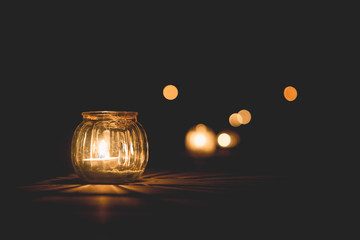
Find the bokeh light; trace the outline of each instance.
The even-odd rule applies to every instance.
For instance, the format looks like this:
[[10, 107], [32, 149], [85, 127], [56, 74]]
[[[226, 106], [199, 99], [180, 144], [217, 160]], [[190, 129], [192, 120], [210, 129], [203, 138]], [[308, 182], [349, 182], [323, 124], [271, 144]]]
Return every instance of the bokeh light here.
[[239, 144], [240, 138], [240, 137], [238, 133], [231, 131], [227, 130], [219, 133], [217, 139], [218, 145], [223, 148], [230, 148], [234, 147]]
[[294, 101], [297, 97], [297, 92], [296, 88], [292, 87], [293, 86], [289, 86], [285, 88], [284, 91], [284, 96], [287, 101]]
[[230, 115], [229, 120], [230, 125], [234, 127], [239, 127], [242, 123], [243, 120], [242, 119], [241, 115], [237, 113], [234, 113]]
[[194, 127], [191, 128], [187, 133], [185, 137], [185, 146], [189, 153], [194, 156], [203, 157], [211, 156], [215, 151], [216, 149], [216, 136], [213, 130], [205, 125], [203, 124], [199, 124]]
[[163, 96], [168, 100], [172, 100], [176, 99], [178, 95], [178, 91], [177, 87], [176, 87], [173, 85], [168, 85], [164, 87], [163, 92]]
[[240, 111], [239, 110], [238, 115], [240, 115], [240, 123], [243, 124], [247, 124], [249, 123], [251, 119], [251, 115], [249, 111], [245, 109], [244, 109]]
[[231, 137], [226, 133], [222, 133], [220, 134], [219, 134], [217, 139], [219, 146], [224, 147], [230, 146], [229, 145], [231, 142]]

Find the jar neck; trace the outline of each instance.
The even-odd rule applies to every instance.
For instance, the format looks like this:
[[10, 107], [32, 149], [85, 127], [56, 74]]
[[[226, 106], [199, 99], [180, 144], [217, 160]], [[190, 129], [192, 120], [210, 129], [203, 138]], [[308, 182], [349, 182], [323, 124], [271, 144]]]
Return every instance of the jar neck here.
[[87, 112], [83, 112], [82, 115], [84, 120], [120, 120], [137, 121], [137, 112], [125, 111], [91, 111]]

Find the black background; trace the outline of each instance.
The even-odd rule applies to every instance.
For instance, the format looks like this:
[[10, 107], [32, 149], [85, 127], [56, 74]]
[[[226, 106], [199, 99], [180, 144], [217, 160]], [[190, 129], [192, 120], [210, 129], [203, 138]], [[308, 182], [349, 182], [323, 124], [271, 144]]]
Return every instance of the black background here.
[[[321, 102], [314, 102], [322, 88], [321, 80], [328, 77], [332, 68], [327, 64], [334, 51], [330, 51], [333, 23], [318, 12], [324, 11], [316, 7], [297, 8], [286, 6], [270, 12], [267, 5], [249, 9], [243, 6], [210, 6], [160, 6], [148, 10], [147, 6], [91, 9], [83, 6], [17, 6], [6, 19], [6, 62], [3, 66], [7, 73], [3, 94], [5, 109], [3, 118], [10, 121], [3, 125], [9, 140], [8, 156], [13, 159], [9, 173], [16, 182], [21, 183], [48, 177], [66, 175], [72, 171], [70, 155], [71, 138], [76, 126], [82, 121], [81, 112], [97, 110], [137, 111], [139, 121], [147, 131], [150, 148], [149, 168], [172, 169], [200, 169], [220, 171], [237, 171], [243, 174], [305, 175], [316, 166], [315, 145], [318, 122], [314, 121], [314, 115], [326, 105]], [[209, 158], [200, 166], [185, 153], [184, 140], [187, 130], [198, 123], [205, 123], [217, 133], [228, 128], [240, 133], [241, 143], [226, 156]], [[251, 123], [235, 129], [228, 124], [228, 116], [242, 109], [248, 109], [252, 115]], [[180, 95], [173, 101], [165, 100], [161, 92], [168, 83], [177, 86]], [[283, 96], [283, 90], [288, 84], [298, 89], [298, 98], [293, 102], [287, 102]]]

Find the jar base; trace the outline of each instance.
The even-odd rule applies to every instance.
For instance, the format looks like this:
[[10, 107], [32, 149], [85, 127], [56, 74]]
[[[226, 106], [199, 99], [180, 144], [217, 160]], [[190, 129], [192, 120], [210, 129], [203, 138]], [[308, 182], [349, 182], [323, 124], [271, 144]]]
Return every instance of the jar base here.
[[121, 170], [123, 171], [116, 170], [113, 170], [109, 171], [105, 171], [101, 172], [89, 171], [83, 172], [80, 174], [78, 174], [80, 178], [89, 183], [96, 183], [117, 184], [133, 182], [139, 179], [143, 172], [143, 170]]

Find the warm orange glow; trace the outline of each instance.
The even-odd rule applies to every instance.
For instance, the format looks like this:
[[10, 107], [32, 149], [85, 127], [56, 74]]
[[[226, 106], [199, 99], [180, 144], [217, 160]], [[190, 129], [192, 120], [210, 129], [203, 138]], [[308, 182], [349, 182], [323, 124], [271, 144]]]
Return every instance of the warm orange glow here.
[[218, 137], [217, 142], [218, 140], [218, 144], [222, 147], [226, 147], [229, 146], [231, 142], [231, 138], [230, 138], [229, 134], [225, 133], [221, 133]]
[[212, 129], [211, 129], [203, 124], [199, 124], [194, 127], [190, 129], [187, 133], [185, 137], [185, 145], [187, 149], [192, 155], [204, 157], [213, 154], [216, 149], [216, 136]]
[[231, 114], [229, 118], [229, 122], [231, 126], [236, 127], [240, 126], [242, 123], [242, 117], [241, 115], [237, 113], [232, 113], [234, 114]]
[[105, 141], [103, 140], [102, 140], [99, 145], [99, 157], [102, 158], [109, 158], [109, 152], [108, 147]]
[[285, 88], [284, 91], [284, 96], [287, 101], [294, 101], [297, 97], [297, 91], [294, 87], [290, 86], [289, 86]]
[[200, 148], [206, 145], [206, 135], [202, 133], [197, 133], [199, 134], [195, 134], [193, 139], [193, 143], [195, 147]]
[[164, 87], [163, 92], [163, 96], [168, 100], [175, 100], [173, 99], [177, 98], [178, 94], [178, 89], [173, 85], [166, 85], [168, 86]]
[[230, 148], [234, 147], [239, 143], [240, 139], [239, 135], [235, 132], [230, 131], [226, 130], [218, 134], [217, 141], [219, 146], [223, 148]]
[[241, 117], [241, 124], [247, 124], [249, 123], [251, 119], [251, 115], [249, 111], [244, 109], [240, 111], [239, 110], [238, 115], [242, 116]]
[[94, 183], [121, 183], [136, 180], [144, 172], [148, 159], [148, 146], [147, 137], [145, 131], [136, 118], [138, 112], [104, 111], [83, 112], [83, 120], [78, 126], [74, 133], [71, 146], [71, 153], [72, 163], [75, 171], [83, 180]]

